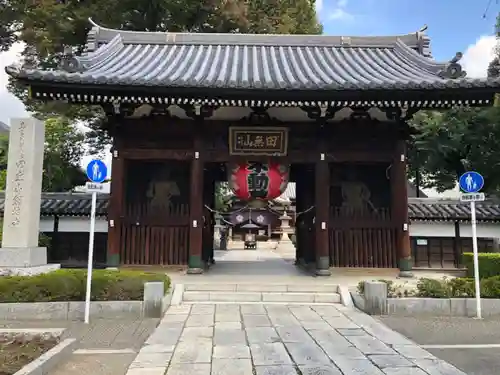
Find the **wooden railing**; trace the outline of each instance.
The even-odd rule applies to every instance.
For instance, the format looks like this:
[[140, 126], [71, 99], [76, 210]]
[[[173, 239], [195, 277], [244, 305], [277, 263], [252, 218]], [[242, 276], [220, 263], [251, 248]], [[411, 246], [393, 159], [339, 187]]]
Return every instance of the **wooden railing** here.
[[366, 267], [389, 268], [397, 267], [397, 248], [396, 244], [397, 226], [391, 220], [389, 209], [379, 209], [361, 213], [359, 211], [337, 208], [331, 211], [331, 216], [329, 230], [329, 237], [330, 259], [331, 264], [336, 267]]
[[130, 204], [124, 209], [125, 214], [120, 219], [120, 259], [122, 264], [137, 265], [175, 265], [187, 263], [189, 242], [189, 206], [185, 204], [172, 205], [167, 209], [159, 209], [143, 203], [141, 204]]

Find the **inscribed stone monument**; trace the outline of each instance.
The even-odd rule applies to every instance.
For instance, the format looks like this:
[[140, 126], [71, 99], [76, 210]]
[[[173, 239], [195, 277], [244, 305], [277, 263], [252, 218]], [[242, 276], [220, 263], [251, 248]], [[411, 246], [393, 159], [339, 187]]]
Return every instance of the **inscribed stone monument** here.
[[44, 123], [32, 118], [12, 119], [9, 140], [8, 162], [4, 212], [2, 246], [0, 250], [0, 270], [16, 274], [35, 274], [49, 271], [59, 267], [56, 265], [47, 265], [47, 255], [46, 248], [39, 247], [39, 227], [43, 164], [44, 142], [45, 129]]

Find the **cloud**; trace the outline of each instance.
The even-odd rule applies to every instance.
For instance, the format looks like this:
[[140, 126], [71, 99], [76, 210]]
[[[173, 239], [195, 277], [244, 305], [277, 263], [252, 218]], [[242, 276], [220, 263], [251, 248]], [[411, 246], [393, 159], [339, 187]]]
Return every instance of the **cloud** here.
[[27, 113], [22, 102], [13, 95], [8, 92], [7, 88], [8, 80], [8, 76], [5, 72], [5, 67], [14, 63], [20, 60], [20, 54], [23, 48], [22, 44], [15, 44], [9, 51], [0, 53], [0, 121], [9, 124], [12, 117], [25, 117]]
[[495, 56], [495, 49], [497, 41], [495, 36], [483, 35], [475, 43], [470, 45], [466, 50], [460, 62], [467, 73], [467, 77], [472, 78], [483, 78], [487, 76], [487, 69], [489, 64]]
[[317, 13], [321, 12], [323, 8], [323, 0], [316, 0], [315, 3]]
[[348, 0], [337, 0], [331, 1], [326, 4], [321, 0], [316, 3], [318, 13], [321, 12], [320, 14], [321, 18], [330, 21], [330, 20], [343, 21], [349, 21], [355, 17], [346, 9], [348, 4]]
[[348, 12], [341, 8], [337, 8], [335, 9], [329, 13], [328, 18], [330, 20], [345, 20], [343, 21], [351, 20], [354, 18], [352, 14], [348, 13]]

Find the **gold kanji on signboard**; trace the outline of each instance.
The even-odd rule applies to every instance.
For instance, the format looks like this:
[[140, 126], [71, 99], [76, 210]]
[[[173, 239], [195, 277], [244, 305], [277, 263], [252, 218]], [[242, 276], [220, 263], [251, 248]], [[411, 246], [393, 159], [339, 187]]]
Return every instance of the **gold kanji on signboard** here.
[[229, 132], [229, 147], [231, 155], [260, 155], [283, 156], [287, 154], [288, 136], [288, 128], [264, 127], [260, 128], [252, 127], [230, 127]]

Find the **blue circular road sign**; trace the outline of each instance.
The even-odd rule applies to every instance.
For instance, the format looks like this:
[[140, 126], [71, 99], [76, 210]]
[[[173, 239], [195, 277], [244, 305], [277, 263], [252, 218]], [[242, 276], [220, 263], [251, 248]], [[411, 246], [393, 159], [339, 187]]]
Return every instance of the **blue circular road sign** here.
[[101, 183], [106, 179], [107, 175], [107, 167], [103, 161], [95, 159], [90, 162], [87, 166], [86, 171], [87, 176], [91, 182], [97, 183]]
[[466, 193], [474, 193], [479, 192], [483, 188], [484, 184], [484, 179], [482, 175], [477, 172], [473, 171], [468, 171], [461, 176], [459, 180], [459, 185], [461, 190]]

